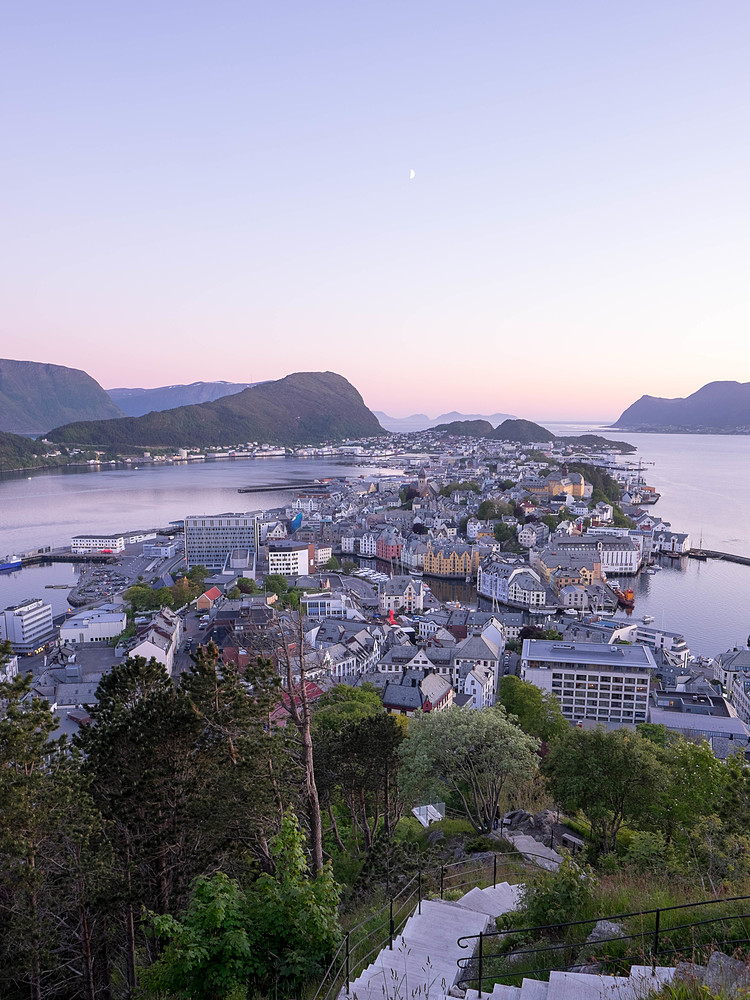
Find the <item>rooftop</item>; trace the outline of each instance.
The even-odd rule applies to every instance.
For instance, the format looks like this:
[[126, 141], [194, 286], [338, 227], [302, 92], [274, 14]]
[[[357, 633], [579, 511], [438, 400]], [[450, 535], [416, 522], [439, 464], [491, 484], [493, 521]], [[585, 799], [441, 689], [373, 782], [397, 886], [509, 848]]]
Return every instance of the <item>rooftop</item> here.
[[567, 643], [545, 640], [526, 639], [523, 644], [522, 658], [530, 666], [543, 666], [547, 664], [569, 664], [584, 668], [612, 670], [655, 670], [656, 665], [651, 651], [648, 647], [641, 645], [604, 644], [593, 642], [575, 642]]

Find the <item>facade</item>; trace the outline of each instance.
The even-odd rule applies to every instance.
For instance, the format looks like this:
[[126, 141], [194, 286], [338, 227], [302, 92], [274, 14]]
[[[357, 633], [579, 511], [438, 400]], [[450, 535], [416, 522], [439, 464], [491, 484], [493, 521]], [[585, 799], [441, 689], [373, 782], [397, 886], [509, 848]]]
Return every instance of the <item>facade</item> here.
[[382, 614], [403, 609], [408, 613], [421, 612], [424, 607], [424, 584], [420, 581], [416, 581], [407, 576], [398, 576], [392, 578], [379, 586], [379, 609]]
[[83, 611], [68, 618], [60, 628], [60, 642], [70, 646], [96, 643], [100, 644], [107, 643], [112, 639], [120, 635], [127, 628], [127, 616], [125, 612], [116, 610], [110, 606]]
[[646, 721], [648, 717], [651, 677], [656, 667], [651, 649], [641, 645], [626, 646], [584, 642], [564, 643], [542, 640], [523, 640], [520, 676], [542, 690], [553, 693], [560, 702], [563, 715], [570, 721], [591, 720], [602, 723], [633, 724]]
[[268, 546], [268, 555], [269, 575], [277, 574], [285, 576], [299, 576], [308, 575], [315, 567], [315, 546], [311, 543], [278, 542]]
[[446, 710], [454, 703], [454, 690], [449, 682], [435, 673], [419, 669], [404, 670], [401, 677], [396, 681], [387, 681], [383, 694], [383, 705], [388, 713], [412, 716], [417, 709], [425, 712]]
[[344, 619], [361, 618], [348, 595], [342, 592], [334, 593], [326, 591], [318, 593], [301, 595], [300, 605], [305, 615], [311, 618], [333, 618]]
[[142, 555], [147, 558], [160, 558], [162, 559], [174, 557], [177, 553], [177, 542], [153, 542], [143, 544]]
[[385, 561], [398, 560], [401, 555], [403, 540], [400, 534], [390, 529], [388, 529], [379, 536], [376, 542], [376, 557]]
[[424, 558], [424, 573], [431, 576], [453, 578], [469, 577], [473, 578], [476, 574], [479, 565], [480, 555], [479, 550], [475, 547], [462, 544], [449, 542], [442, 544], [438, 544], [428, 541], [427, 548]]
[[30, 654], [40, 649], [54, 637], [55, 632], [52, 621], [52, 606], [39, 599], [31, 599], [5, 609], [0, 615], [0, 639], [9, 641], [15, 654]]
[[514, 604], [526, 607], [543, 607], [546, 602], [546, 591], [539, 574], [528, 566], [508, 563], [499, 558], [490, 557], [480, 564], [477, 574], [477, 591], [480, 595], [505, 604]]
[[143, 657], [147, 660], [154, 658], [165, 666], [168, 674], [172, 674], [174, 661], [182, 636], [182, 619], [170, 609], [164, 607], [152, 620], [138, 631], [135, 642], [128, 651], [128, 655], [134, 657]]
[[74, 536], [71, 540], [71, 553], [76, 554], [99, 553], [119, 553], [125, 550], [125, 539], [123, 535], [90, 535]]
[[198, 565], [204, 566], [211, 570], [222, 570], [230, 553], [236, 549], [247, 549], [255, 553], [258, 549], [258, 523], [254, 513], [226, 513], [214, 515], [190, 515], [184, 519], [185, 541], [185, 555], [188, 568]]

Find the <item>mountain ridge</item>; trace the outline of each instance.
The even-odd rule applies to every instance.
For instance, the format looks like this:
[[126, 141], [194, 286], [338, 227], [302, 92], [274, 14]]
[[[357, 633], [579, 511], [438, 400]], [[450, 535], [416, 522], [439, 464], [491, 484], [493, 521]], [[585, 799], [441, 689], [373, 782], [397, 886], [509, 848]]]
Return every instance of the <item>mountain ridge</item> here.
[[236, 383], [225, 381], [197, 381], [187, 384], [174, 384], [151, 388], [133, 388], [119, 387], [105, 390], [125, 416], [141, 416], [151, 412], [176, 408], [181, 406], [214, 401], [229, 395], [236, 394], [259, 383]]
[[496, 413], [488, 415], [480, 414], [464, 414], [454, 411], [443, 413], [433, 419], [422, 413], [412, 415], [402, 418], [392, 417], [382, 411], [373, 411], [385, 429], [395, 433], [407, 433], [433, 429], [440, 424], [451, 423], [458, 421], [468, 421], [483, 420], [494, 425], [513, 416], [506, 413]]
[[332, 372], [297, 372], [271, 382], [264, 382], [218, 400], [147, 413], [138, 417], [125, 417], [113, 420], [77, 422], [54, 428], [47, 436], [57, 442], [93, 445], [97, 447], [199, 447], [212, 444], [227, 445], [256, 440], [279, 445], [292, 446], [351, 437], [373, 436], [383, 433], [383, 429], [358, 392], [344, 377]]
[[80, 369], [40, 362], [0, 359], [0, 431], [23, 435], [44, 435], [50, 428], [69, 421], [108, 419], [122, 417], [122, 412], [95, 379]]
[[668, 398], [645, 395], [626, 408], [612, 427], [634, 431], [689, 432], [750, 433], [750, 382], [744, 383], [726, 380], [707, 383], [687, 397]]

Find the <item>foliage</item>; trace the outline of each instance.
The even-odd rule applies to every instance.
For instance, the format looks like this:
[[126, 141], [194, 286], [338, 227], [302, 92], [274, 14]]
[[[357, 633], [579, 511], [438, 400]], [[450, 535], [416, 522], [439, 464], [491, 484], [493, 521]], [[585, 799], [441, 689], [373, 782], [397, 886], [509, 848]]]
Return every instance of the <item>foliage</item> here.
[[579, 866], [569, 855], [565, 855], [557, 870], [552, 872], [543, 872], [535, 879], [529, 879], [521, 890], [519, 906], [514, 917], [514, 922], [526, 926], [556, 926], [576, 920], [583, 906], [591, 900], [596, 884], [590, 868]]
[[517, 534], [514, 526], [508, 525], [501, 521], [497, 521], [494, 526], [493, 530], [495, 539], [499, 542], [515, 542], [517, 538]]
[[450, 497], [452, 493], [457, 491], [466, 492], [473, 492], [477, 494], [481, 494], [481, 489], [478, 483], [472, 479], [465, 481], [457, 481], [449, 483], [440, 488], [439, 493], [440, 496]]
[[332, 555], [330, 559], [326, 562], [324, 568], [331, 571], [337, 571], [341, 569], [341, 564], [336, 556]]
[[520, 727], [526, 732], [545, 741], [564, 734], [569, 729], [569, 724], [563, 716], [558, 699], [549, 692], [543, 692], [537, 687], [513, 675], [506, 675], [501, 678], [498, 687], [499, 701], [505, 708], [509, 715], [517, 717]]
[[605, 854], [615, 849], [618, 831], [625, 820], [646, 817], [656, 801], [664, 784], [663, 766], [654, 743], [624, 729], [606, 731], [601, 728], [590, 730], [574, 727], [551, 743], [542, 767], [556, 801], [566, 810], [575, 812], [580, 809], [590, 822], [598, 851]]
[[342, 562], [342, 573], [349, 575], [357, 568], [357, 563], [350, 559], [344, 559]]
[[496, 520], [512, 513], [512, 507], [508, 504], [501, 501], [488, 499], [481, 502], [479, 506], [477, 516], [482, 520]]
[[248, 987], [265, 990], [282, 988], [286, 993], [297, 990], [308, 977], [320, 974], [339, 940], [337, 913], [340, 889], [333, 879], [329, 863], [315, 879], [310, 876], [305, 855], [304, 840], [295, 816], [287, 811], [279, 834], [271, 840], [271, 853], [275, 866], [274, 874], [262, 874], [245, 888], [221, 872], [196, 882], [186, 913], [181, 919], [152, 913], [148, 914], [155, 933], [170, 942], [164, 952], [141, 977], [149, 995], [158, 995], [165, 991], [185, 997], [215, 1000], [246, 997]]
[[465, 815], [478, 833], [490, 831], [504, 790], [525, 780], [536, 771], [538, 742], [509, 720], [504, 709], [498, 707], [465, 712], [455, 708], [444, 711], [415, 715], [409, 728], [409, 737], [401, 749], [402, 765], [399, 780], [408, 799], [423, 801], [434, 792], [439, 798], [451, 793], [457, 796]]
[[237, 586], [241, 593], [249, 595], [257, 594], [259, 592], [259, 588], [254, 580], [246, 577], [239, 577], [237, 581]]
[[170, 589], [165, 587], [154, 589], [145, 584], [135, 584], [125, 591], [124, 596], [134, 611], [143, 611], [154, 610], [164, 607], [172, 607], [174, 603], [174, 598]]

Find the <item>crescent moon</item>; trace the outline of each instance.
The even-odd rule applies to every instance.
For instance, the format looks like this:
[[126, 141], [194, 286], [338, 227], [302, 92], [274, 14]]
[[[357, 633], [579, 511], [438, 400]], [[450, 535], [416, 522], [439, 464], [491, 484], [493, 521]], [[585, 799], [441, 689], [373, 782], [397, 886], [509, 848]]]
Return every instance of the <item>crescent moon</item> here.
[[412, 168], [410, 171], [409, 179], [412, 180], [415, 178], [415, 172]]

